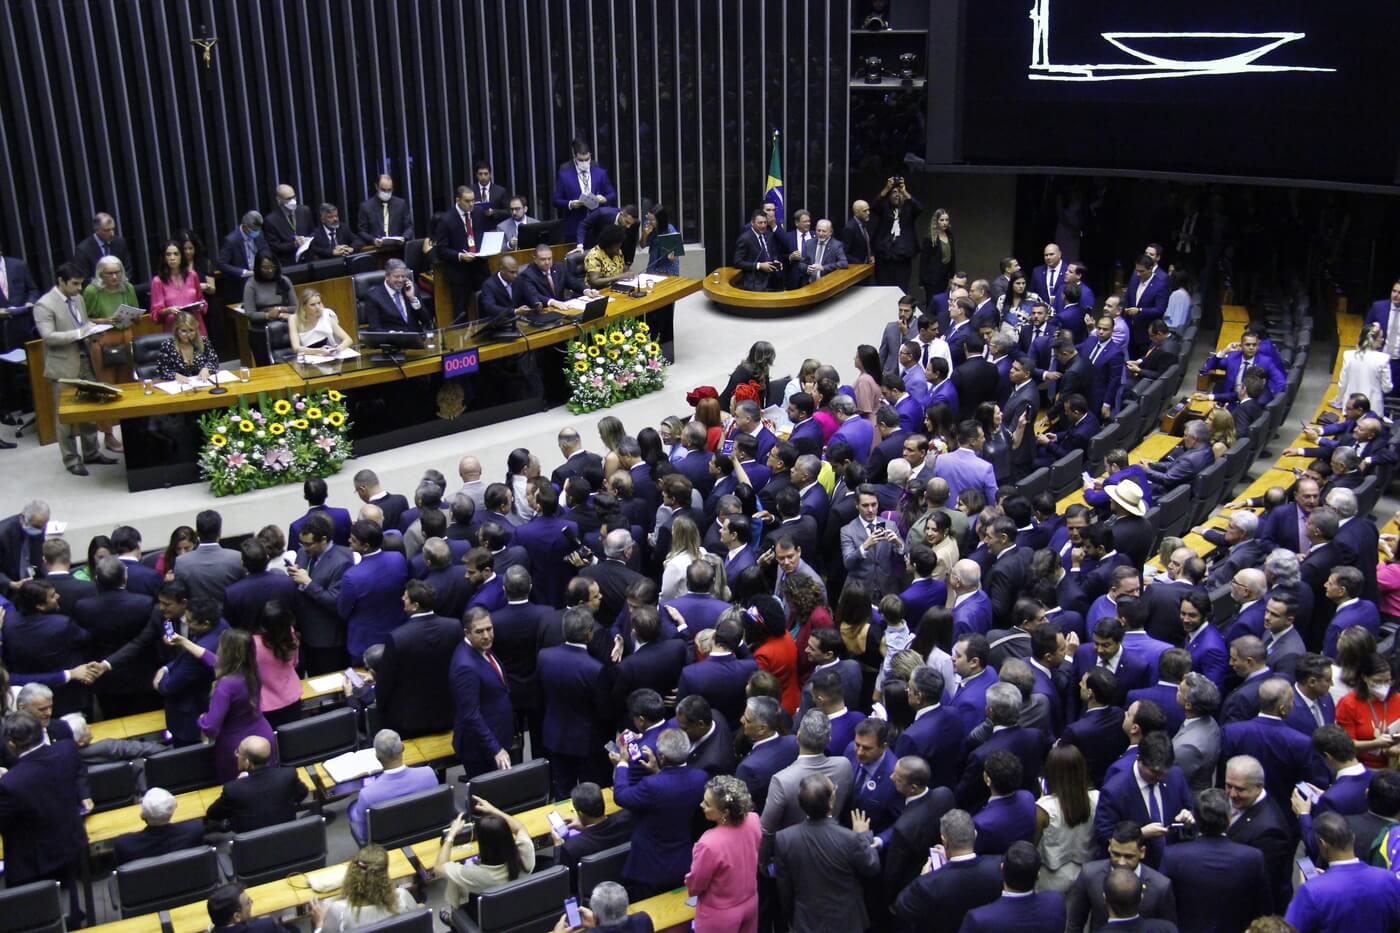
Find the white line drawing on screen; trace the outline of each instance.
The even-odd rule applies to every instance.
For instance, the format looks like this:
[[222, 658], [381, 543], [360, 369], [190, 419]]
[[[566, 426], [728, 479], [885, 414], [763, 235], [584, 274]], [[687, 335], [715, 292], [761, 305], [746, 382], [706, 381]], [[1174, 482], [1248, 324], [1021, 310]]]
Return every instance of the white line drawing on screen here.
[[[1335, 68], [1288, 65], [1258, 64], [1259, 59], [1282, 46], [1306, 38], [1306, 33], [1284, 31], [1255, 33], [1235, 32], [1105, 32], [1100, 34], [1107, 42], [1140, 62], [1121, 64], [1053, 64], [1050, 57], [1051, 0], [1034, 0], [1028, 16], [1033, 24], [1032, 53], [1028, 76], [1029, 80], [1084, 82], [1185, 78], [1189, 77], [1288, 72], [1336, 72]], [[1197, 51], [1212, 47], [1230, 50], [1228, 54], [1213, 58], [1179, 58], [1134, 47], [1143, 43], [1150, 47]]]

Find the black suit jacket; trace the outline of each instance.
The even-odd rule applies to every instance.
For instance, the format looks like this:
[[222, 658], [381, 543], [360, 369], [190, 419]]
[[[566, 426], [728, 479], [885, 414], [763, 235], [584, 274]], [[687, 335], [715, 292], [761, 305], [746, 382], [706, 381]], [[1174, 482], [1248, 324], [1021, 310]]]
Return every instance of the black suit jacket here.
[[538, 654], [541, 637], [552, 623], [558, 625], [560, 614], [550, 607], [534, 603], [512, 603], [491, 613], [495, 634], [493, 653], [505, 672], [513, 708], [518, 711], [539, 708], [541, 700], [536, 676]]
[[737, 239], [734, 249], [734, 265], [742, 271], [736, 283], [739, 288], [755, 291], [762, 291], [772, 289], [777, 274], [760, 271], [756, 267], [758, 263], [781, 261], [780, 250], [765, 233], [762, 239], [751, 226], [746, 226]]
[[[236, 228], [221, 241], [218, 252], [218, 266], [221, 272], [235, 281], [242, 281], [244, 270], [249, 270], [244, 245], [244, 238], [240, 228]], [[266, 241], [259, 237], [254, 246], [254, 262], [257, 257], [270, 252]]]
[[899, 893], [893, 907], [899, 930], [924, 933], [957, 933], [968, 911], [991, 903], [1000, 897], [1003, 889], [1000, 867], [1000, 856], [982, 855], [966, 861], [950, 862], [935, 872], [918, 876]]
[[958, 394], [959, 409], [969, 417], [975, 412], [977, 405], [984, 401], [992, 401], [996, 399], [1000, 377], [996, 366], [983, 357], [970, 357], [955, 367], [951, 377]]
[[1146, 518], [1127, 515], [1118, 517], [1112, 521], [1113, 543], [1115, 549], [1128, 556], [1134, 567], [1142, 567], [1151, 555], [1156, 535]]
[[1292, 827], [1276, 800], [1269, 796], [1247, 809], [1228, 829], [1227, 836], [1232, 841], [1253, 847], [1263, 853], [1272, 888], [1275, 909], [1282, 910], [1291, 897], [1292, 856], [1295, 850], [1295, 842]]
[[47, 583], [54, 587], [59, 597], [59, 613], [66, 615], [73, 616], [78, 601], [96, 595], [96, 588], [92, 582], [80, 580], [67, 573], [51, 573], [44, 578]]
[[[123, 589], [101, 593], [79, 601], [73, 615], [73, 620], [90, 634], [88, 656], [97, 659], [105, 659], [141, 634], [155, 611], [155, 599]], [[151, 679], [155, 669], [155, 656], [148, 651], [145, 664], [124, 665], [104, 674], [93, 688], [99, 695], [146, 693], [151, 690]]]
[[1057, 401], [1056, 410], [1062, 409], [1062, 400], [1073, 394], [1081, 394], [1087, 400], [1091, 398], [1093, 379], [1092, 368], [1084, 355], [1077, 353], [1075, 357], [1062, 371], [1062, 375], [1057, 384], [1055, 391]]
[[[568, 479], [578, 476], [588, 478], [596, 490], [600, 487], [593, 480], [603, 476], [603, 459], [600, 455], [587, 451], [576, 451], [573, 455], [553, 470], [550, 477], [551, 482], [562, 490]], [[572, 520], [572, 516], [566, 514], [561, 517]], [[580, 531], [584, 531], [584, 526], [580, 523]], [[591, 530], [598, 530], [595, 525]]]
[[404, 297], [404, 309], [408, 317], [407, 322], [401, 316], [386, 287], [377, 284], [368, 291], [364, 299], [365, 310], [363, 331], [426, 331], [436, 327], [436, 321], [427, 303], [415, 292], [415, 296], [419, 301], [419, 307], [415, 309], [408, 299]]
[[448, 678], [448, 670], [453, 651], [463, 638], [462, 624], [456, 620], [437, 615], [410, 619], [397, 627], [385, 637], [383, 657], [376, 671], [376, 699], [385, 725], [408, 737], [448, 731], [453, 723], [453, 708]]
[[41, 555], [45, 535], [38, 535], [31, 538], [24, 533], [22, 515], [15, 514], [0, 521], [0, 586], [8, 593], [8, 583], [24, 578], [24, 565], [28, 565], [35, 577], [43, 578], [46, 574]]
[[615, 708], [626, 709], [626, 700], [633, 690], [644, 688], [654, 689], [663, 696], [676, 689], [682, 671], [688, 659], [688, 647], [682, 639], [664, 639], [644, 645], [621, 659], [614, 669], [613, 693]]
[[1257, 917], [1274, 913], [1275, 909], [1265, 861], [1259, 851], [1222, 837], [1202, 837], [1195, 840], [1168, 846], [1164, 853], [1161, 872], [1170, 879], [1176, 896], [1177, 920], [1183, 929], [1210, 933], [1230, 933], [1244, 929]]
[[887, 900], [893, 903], [918, 875], [923, 864], [927, 859], [929, 847], [937, 844], [940, 838], [939, 822], [948, 811], [957, 807], [953, 792], [948, 787], [934, 787], [918, 800], [906, 802], [904, 809], [892, 827], [883, 870], [884, 888]]
[[[437, 262], [441, 263], [445, 276], [455, 284], [481, 283], [488, 273], [486, 259], [469, 262], [458, 261], [459, 254], [469, 250], [466, 229], [455, 204], [439, 216], [434, 235], [434, 255]], [[473, 238], [478, 248], [484, 233], [490, 229], [491, 223], [488, 209], [476, 202], [471, 213]]]
[[1023, 593], [1031, 581], [1032, 575], [1030, 567], [1033, 552], [1028, 548], [1018, 546], [994, 559], [983, 580], [983, 588], [991, 601], [995, 620], [1008, 620], [1015, 602]]
[[308, 259], [321, 260], [335, 258], [333, 251], [336, 246], [355, 246], [354, 235], [348, 225], [342, 221], [335, 229], [333, 234], [327, 231], [325, 227], [319, 223], [315, 224], [311, 232], [312, 242], [303, 258]]
[[518, 277], [514, 283], [507, 285], [499, 273], [489, 277], [483, 282], [478, 299], [478, 320], [484, 320], [512, 315], [517, 307], [530, 304], [525, 290]]
[[616, 620], [618, 615], [626, 605], [626, 588], [643, 576], [617, 560], [603, 559], [597, 563], [581, 569], [578, 575], [587, 577], [597, 582], [601, 592], [602, 602], [597, 620], [606, 627], [610, 627]]
[[[548, 278], [535, 264], [531, 263], [521, 269], [516, 284], [521, 303], [538, 306], [546, 304], [549, 300], [568, 300], [581, 294], [585, 286], [583, 279], [570, 274], [566, 264], [556, 263], [552, 266]], [[553, 288], [549, 287], [552, 280]]]
[[272, 766], [268, 766], [226, 783], [223, 787], [221, 795], [207, 810], [207, 817], [211, 822], [228, 821], [234, 833], [241, 833], [290, 821], [296, 818], [296, 807], [309, 793], [308, 789], [300, 780], [295, 769]]
[[[372, 243], [374, 239], [384, 236], [383, 212], [383, 203], [376, 197], [372, 197], [360, 204], [357, 210], [355, 229], [355, 245], [362, 245]], [[401, 198], [393, 195], [388, 202], [389, 224], [389, 236], [402, 236], [406, 241], [414, 238], [413, 222], [409, 205]]]
[[166, 855], [179, 850], [203, 845], [204, 839], [204, 828], [201, 820], [189, 820], [183, 822], [149, 826], [142, 830], [121, 835], [113, 841], [114, 855], [118, 865], [144, 858]]
[[[97, 262], [104, 254], [95, 234], [88, 236], [75, 247], [74, 258], [83, 268], [86, 276], [91, 278], [95, 273]], [[107, 246], [107, 254], [118, 256], [129, 274], [133, 269], [132, 257], [129, 247], [124, 239], [118, 235]]]
[[263, 235], [269, 248], [284, 266], [296, 262], [297, 237], [310, 236], [316, 224], [316, 220], [309, 206], [299, 204], [290, 219], [279, 205], [264, 213]]
[[11, 887], [76, 869], [87, 839], [80, 811], [80, 780], [82, 765], [77, 745], [64, 741], [49, 744], [24, 755], [0, 779], [0, 838], [3, 838], [7, 886]]

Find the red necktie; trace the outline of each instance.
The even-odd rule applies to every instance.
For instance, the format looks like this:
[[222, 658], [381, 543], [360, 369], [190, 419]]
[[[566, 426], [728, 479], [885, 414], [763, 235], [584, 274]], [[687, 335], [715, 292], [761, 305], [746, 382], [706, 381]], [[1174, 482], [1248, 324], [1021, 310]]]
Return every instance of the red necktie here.
[[473, 253], [477, 253], [477, 248], [475, 244], [472, 223], [470, 213], [463, 214], [465, 230], [467, 236], [468, 248], [468, 252]]
[[502, 670], [492, 653], [487, 652], [483, 655], [495, 671], [500, 679], [502, 684], [505, 685], [506, 681]]

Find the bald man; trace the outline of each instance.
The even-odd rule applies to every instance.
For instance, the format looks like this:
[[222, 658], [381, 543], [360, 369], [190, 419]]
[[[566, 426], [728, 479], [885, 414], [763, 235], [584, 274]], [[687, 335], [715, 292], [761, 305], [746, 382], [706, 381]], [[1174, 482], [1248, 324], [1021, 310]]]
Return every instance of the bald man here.
[[513, 256], [505, 255], [501, 260], [499, 271], [482, 285], [479, 297], [479, 320], [504, 319], [516, 314], [525, 313], [531, 310], [522, 288], [517, 287], [517, 280], [519, 273], [519, 264]]
[[841, 238], [846, 256], [850, 263], [873, 263], [873, 230], [871, 224], [871, 211], [869, 203], [863, 200], [855, 200], [852, 205], [852, 216], [847, 222]]
[[237, 761], [240, 775], [223, 786], [221, 796], [208, 808], [207, 819], [211, 824], [226, 823], [233, 832], [240, 833], [288, 822], [296, 818], [297, 805], [307, 797], [309, 790], [298, 777], [295, 769], [280, 767], [273, 763], [273, 748], [268, 738], [252, 735], [243, 739], [237, 750]]
[[835, 270], [848, 267], [848, 261], [842, 243], [833, 238], [833, 227], [830, 220], [822, 219], [817, 222], [815, 240], [809, 240], [805, 243], [801, 261], [801, 265], [806, 281], [810, 283]]
[[482, 479], [482, 467], [478, 458], [469, 454], [463, 456], [459, 461], [458, 467], [459, 477], [464, 485], [454, 494], [471, 499], [475, 504], [477, 511], [484, 508], [484, 496], [486, 484]]
[[264, 213], [264, 224], [263, 231], [268, 247], [284, 266], [296, 263], [298, 250], [309, 243], [316, 224], [316, 220], [311, 208], [298, 202], [296, 191], [290, 184], [280, 184], [275, 191], [275, 205]]

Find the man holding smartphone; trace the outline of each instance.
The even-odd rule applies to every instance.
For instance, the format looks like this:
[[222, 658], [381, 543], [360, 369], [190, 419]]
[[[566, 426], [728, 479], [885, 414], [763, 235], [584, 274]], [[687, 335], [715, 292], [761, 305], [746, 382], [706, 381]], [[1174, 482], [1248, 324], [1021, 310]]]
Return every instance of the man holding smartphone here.
[[856, 489], [858, 516], [842, 528], [840, 535], [842, 557], [848, 580], [860, 581], [870, 588], [872, 600], [886, 593], [897, 592], [903, 568], [902, 560], [904, 544], [890, 523], [879, 518], [879, 502], [876, 487], [870, 484], [862, 484]]

